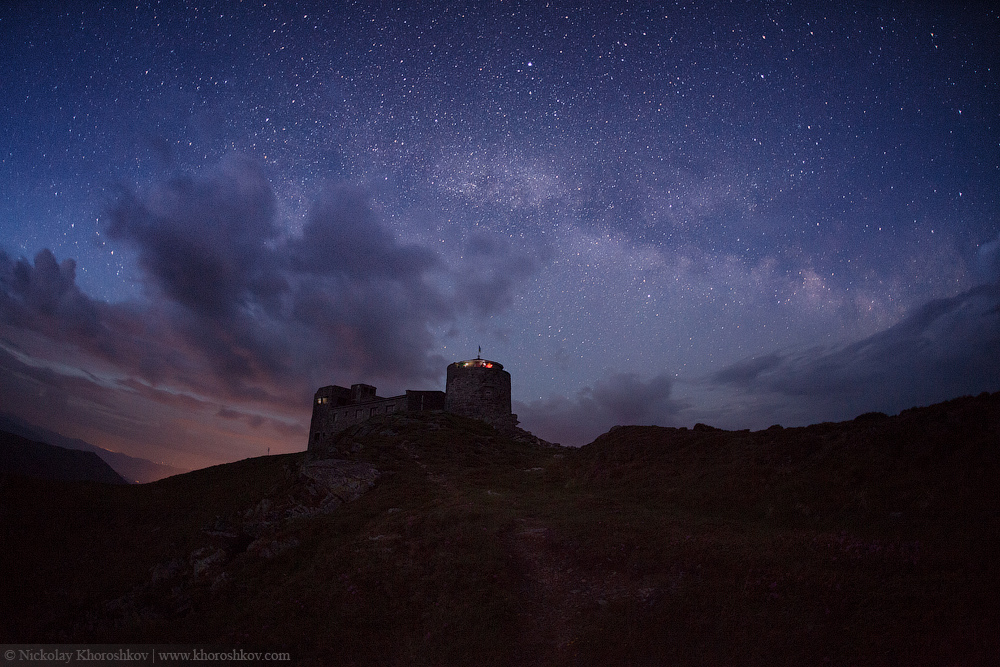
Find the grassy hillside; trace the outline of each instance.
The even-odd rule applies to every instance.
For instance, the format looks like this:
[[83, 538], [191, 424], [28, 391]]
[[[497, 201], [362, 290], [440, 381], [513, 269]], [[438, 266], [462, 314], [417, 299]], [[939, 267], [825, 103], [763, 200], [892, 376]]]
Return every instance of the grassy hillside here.
[[1000, 463], [1000, 394], [966, 398], [893, 416], [865, 415], [851, 422], [755, 432], [620, 426], [579, 451], [507, 439], [480, 423], [448, 415], [392, 416], [345, 431], [330, 452], [258, 458], [131, 487], [4, 478], [0, 487], [0, 537], [9, 548], [0, 587], [9, 611], [0, 622], [0, 641], [206, 643], [289, 649], [300, 664], [886, 664], [992, 664], [999, 653], [1000, 503], [996, 490]]

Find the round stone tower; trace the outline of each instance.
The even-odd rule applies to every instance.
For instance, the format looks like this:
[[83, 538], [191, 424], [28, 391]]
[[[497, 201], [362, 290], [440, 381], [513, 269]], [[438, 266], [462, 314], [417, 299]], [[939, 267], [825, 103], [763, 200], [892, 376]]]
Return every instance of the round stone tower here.
[[517, 423], [516, 415], [511, 413], [511, 375], [497, 362], [477, 358], [472, 360], [454, 362], [447, 367], [445, 411], [485, 421], [501, 431], [510, 432]]

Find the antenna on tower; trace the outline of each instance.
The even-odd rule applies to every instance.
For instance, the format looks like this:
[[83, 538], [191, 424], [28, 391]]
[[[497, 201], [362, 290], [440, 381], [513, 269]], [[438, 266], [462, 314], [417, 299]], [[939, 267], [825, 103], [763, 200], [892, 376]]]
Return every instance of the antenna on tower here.
[[478, 350], [477, 359], [481, 359], [481, 344], [478, 348]]

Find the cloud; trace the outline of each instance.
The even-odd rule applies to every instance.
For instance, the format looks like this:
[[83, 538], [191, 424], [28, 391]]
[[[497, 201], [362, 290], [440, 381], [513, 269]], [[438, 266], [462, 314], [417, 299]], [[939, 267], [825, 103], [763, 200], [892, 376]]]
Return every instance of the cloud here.
[[933, 300], [914, 310], [894, 326], [856, 342], [833, 348], [819, 347], [768, 355], [738, 362], [714, 374], [709, 382], [717, 386], [729, 386], [752, 395], [785, 396], [790, 406], [812, 405], [814, 414], [823, 413], [829, 419], [845, 419], [867, 411], [877, 410], [892, 413], [917, 405], [925, 405], [963, 395], [1000, 389], [1000, 284], [985, 284], [951, 298]]
[[111, 209], [107, 236], [133, 250], [142, 273], [144, 300], [109, 304], [86, 296], [76, 284], [74, 260], [58, 261], [50, 250], [39, 251], [33, 263], [0, 253], [0, 322], [27, 341], [26, 357], [48, 354], [43, 339], [62, 349], [63, 365], [48, 365], [56, 373], [99, 366], [117, 379], [117, 389], [182, 413], [181, 401], [193, 402], [191, 409], [230, 422], [234, 411], [285, 415], [274, 423], [293, 433], [296, 416], [307, 412], [312, 391], [326, 383], [366, 381], [395, 387], [432, 385], [440, 380], [447, 362], [436, 354], [434, 332], [466, 315], [484, 318], [510, 305], [518, 285], [539, 268], [538, 260], [486, 235], [473, 240], [464, 261], [448, 261], [426, 245], [401, 242], [383, 221], [364, 188], [333, 186], [320, 193], [298, 235], [279, 225], [275, 194], [259, 162], [233, 155], [201, 173], [170, 179], [144, 192], [126, 192]]
[[429, 352], [435, 345], [431, 331], [467, 312], [479, 317], [496, 313], [511, 305], [516, 286], [538, 269], [538, 261], [486, 236], [472, 242], [473, 261], [447, 264], [438, 253], [422, 245], [400, 242], [382, 221], [364, 188], [333, 186], [318, 195], [299, 236], [282, 236], [275, 221], [275, 197], [259, 163], [233, 156], [200, 176], [174, 179], [143, 197], [129, 195], [114, 209], [109, 234], [136, 247], [152, 293], [184, 311], [170, 316], [178, 335], [207, 359], [218, 377], [229, 386], [246, 391], [252, 384], [284, 383], [297, 378], [312, 386], [338, 375], [396, 383], [432, 381], [440, 376], [445, 363]]
[[80, 291], [75, 282], [75, 263], [71, 258], [59, 263], [51, 252], [46, 249], [37, 253], [33, 265], [23, 258], [15, 262], [0, 249], [0, 322], [24, 328], [35, 329], [49, 333], [65, 332], [92, 336], [96, 334], [99, 318], [97, 306]]
[[459, 307], [440, 286], [448, 270], [441, 258], [427, 247], [399, 243], [379, 219], [363, 190], [342, 186], [326, 191], [310, 214], [300, 238], [291, 239], [285, 248], [292, 287], [289, 303], [291, 320], [305, 328], [313, 341], [320, 344], [316, 352], [331, 360], [336, 368], [348, 370], [352, 377], [384, 377], [396, 381], [424, 381], [439, 376], [444, 364], [427, 353], [434, 345], [430, 329], [455, 318]]
[[314, 206], [303, 229], [302, 237], [290, 243], [290, 257], [293, 270], [307, 274], [326, 275], [339, 275], [352, 280], [364, 280], [377, 277], [393, 280], [407, 280], [440, 266], [440, 258], [430, 250], [416, 245], [404, 245], [397, 242], [378, 218], [363, 190], [346, 185], [329, 189]]
[[714, 374], [713, 380], [718, 383], [726, 383], [741, 387], [751, 386], [761, 374], [778, 366], [782, 361], [782, 357], [774, 353], [760, 357], [754, 357], [737, 362]]
[[156, 188], [146, 197], [124, 196], [111, 211], [108, 235], [113, 239], [126, 241], [138, 251], [138, 260], [151, 279], [150, 284], [163, 292], [166, 297], [202, 315], [217, 318], [229, 314], [238, 307], [253, 302], [265, 302], [288, 288], [276, 270], [276, 258], [267, 245], [279, 235], [274, 220], [275, 196], [258, 163], [242, 157], [229, 157], [215, 168], [197, 178], [189, 176], [178, 178]]
[[274, 386], [300, 382], [300, 392], [339, 377], [395, 382], [426, 382], [437, 378], [445, 364], [429, 352], [435, 346], [431, 330], [454, 319], [459, 313], [492, 314], [509, 305], [515, 285], [537, 269], [532, 261], [495, 246], [487, 250], [474, 270], [468, 266], [450, 267], [431, 248], [399, 242], [378, 215], [364, 189], [347, 186], [330, 187], [317, 197], [299, 236], [282, 236], [275, 221], [275, 196], [259, 164], [236, 155], [200, 175], [174, 179], [143, 196], [129, 194], [113, 209], [109, 235], [136, 248], [154, 302], [161, 302], [171, 329], [235, 396], [267, 399]]
[[996, 282], [1000, 281], [1000, 235], [995, 239], [985, 244], [980, 247], [977, 253], [977, 262], [980, 273], [987, 281]]
[[561, 396], [554, 396], [528, 403], [516, 402], [515, 406], [519, 419], [525, 427], [544, 439], [574, 446], [586, 444], [615, 425], [639, 424], [668, 425], [683, 406], [671, 398], [672, 380], [665, 375], [658, 375], [645, 381], [634, 373], [617, 373], [596, 381], [592, 387], [584, 387], [572, 399]]
[[[493, 237], [476, 234], [466, 244], [465, 262], [457, 269], [456, 302], [459, 308], [470, 311], [478, 315], [488, 315], [502, 311], [512, 304], [517, 286], [523, 281], [537, 272], [541, 264], [541, 259], [522, 252], [517, 252], [508, 245]], [[549, 249], [543, 246], [539, 248], [543, 257], [548, 257]]]
[[194, 468], [265, 453], [269, 449], [274, 453], [301, 450], [308, 430], [293, 417], [238, 413], [243, 419], [225, 419], [219, 416], [219, 404], [174, 391], [153, 388], [130, 379], [120, 381], [66, 367], [59, 362], [27, 356], [11, 339], [0, 339], [0, 403], [5, 411], [56, 432], [85, 440], [107, 449], [187, 468]]

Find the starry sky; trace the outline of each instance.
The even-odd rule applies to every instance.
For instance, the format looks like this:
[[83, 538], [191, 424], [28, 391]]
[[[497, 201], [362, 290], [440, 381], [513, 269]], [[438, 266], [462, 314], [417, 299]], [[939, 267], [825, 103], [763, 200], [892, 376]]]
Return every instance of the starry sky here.
[[510, 370], [520, 425], [549, 440], [580, 446], [618, 423], [755, 428], [847, 419], [868, 411], [890, 412], [1000, 387], [1000, 12], [983, 4], [858, 2], [488, 3], [198, 2], [62, 2], [5, 3], [0, 11], [0, 411], [116, 451], [187, 468], [305, 448], [312, 393], [321, 385], [368, 382], [387, 397], [409, 389], [443, 389], [446, 364], [482, 354]]

